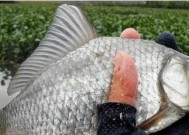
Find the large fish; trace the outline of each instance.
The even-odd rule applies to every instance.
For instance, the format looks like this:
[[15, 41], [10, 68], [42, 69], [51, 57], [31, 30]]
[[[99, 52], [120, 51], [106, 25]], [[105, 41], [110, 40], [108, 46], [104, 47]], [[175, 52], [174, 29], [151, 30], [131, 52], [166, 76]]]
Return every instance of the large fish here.
[[95, 31], [90, 25], [81, 11], [77, 7], [66, 5], [61, 5], [58, 9], [46, 35], [38, 47], [34, 52], [21, 66], [11, 82], [7, 93], [10, 95], [20, 90], [19, 95], [10, 103], [0, 111], [0, 126], [1, 134], [10, 133], [17, 133], [30, 135], [37, 134], [44, 135], [48, 134], [77, 135], [95, 135], [97, 127], [96, 121], [97, 117], [96, 108], [97, 104], [103, 103], [107, 101], [113, 68], [113, 59], [118, 51], [126, 52], [134, 59], [138, 71], [139, 87], [139, 91], [137, 99], [137, 106], [138, 112], [137, 121], [137, 125], [149, 133], [161, 130], [184, 116], [189, 109], [189, 78], [188, 74], [189, 68], [189, 57], [171, 49], [157, 44], [151, 41], [123, 39], [119, 37], [98, 37]]

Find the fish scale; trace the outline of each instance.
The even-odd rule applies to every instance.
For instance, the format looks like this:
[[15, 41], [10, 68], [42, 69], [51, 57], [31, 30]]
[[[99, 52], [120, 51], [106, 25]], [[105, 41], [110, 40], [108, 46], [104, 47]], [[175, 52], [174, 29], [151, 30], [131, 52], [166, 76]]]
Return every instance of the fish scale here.
[[[130, 41], [118, 38], [114, 38], [114, 42], [108, 42], [112, 38], [104, 37], [102, 38], [94, 39], [87, 44], [73, 52], [72, 52], [45, 71], [33, 82], [26, 91], [25, 91], [11, 103], [10, 107], [5, 108], [6, 112], [11, 112], [11, 109], [16, 107], [19, 112], [31, 112], [23, 105], [31, 106], [33, 112], [29, 113], [34, 117], [27, 117], [25, 114], [17, 113], [16, 120], [12, 121], [6, 121], [6, 125], [10, 125], [10, 123], [15, 123], [12, 125], [23, 128], [26, 134], [40, 133], [37, 131], [39, 127], [41, 119], [40, 112], [46, 112], [48, 117], [44, 117], [43, 121], [47, 121], [52, 127], [48, 126], [55, 134], [59, 134], [61, 132], [69, 134], [79, 134], [85, 132], [96, 132], [96, 123], [91, 121], [91, 118], [96, 119], [96, 113], [95, 113], [97, 104], [106, 102], [113, 68], [112, 63], [115, 54], [120, 51], [124, 51], [130, 54], [135, 60], [136, 67], [141, 67], [141, 57], [140, 53], [146, 56], [146, 61], [150, 61], [146, 64], [152, 65], [150, 62], [152, 57], [157, 58], [157, 55], [149, 56], [143, 52], [142, 53], [138, 43], [143, 41]], [[139, 110], [139, 123], [152, 116], [159, 110], [160, 104], [160, 97], [157, 93], [156, 96], [148, 96], [152, 93], [151, 91], [158, 93], [158, 87], [153, 88], [154, 85], [150, 79], [154, 80], [155, 83], [158, 76], [157, 72], [153, 72], [154, 77], [149, 74], [148, 65], [144, 64], [143, 70], [137, 69], [139, 73], [139, 82], [145, 81], [147, 83], [139, 83], [139, 97], [138, 106], [146, 106]], [[33, 127], [25, 127], [26, 123], [23, 121], [32, 121], [28, 123], [35, 123], [33, 128], [37, 130], [31, 130]], [[80, 56], [84, 49], [90, 52], [85, 54], [85, 58]], [[105, 57], [110, 60], [106, 61], [95, 61]], [[64, 127], [60, 128], [61, 124], [68, 125], [69, 128]], [[157, 61], [163, 61], [163, 56], [156, 60]], [[147, 47], [151, 44], [144, 44], [143, 47]], [[55, 76], [59, 76], [62, 75], [63, 80]], [[59, 63], [66, 63], [66, 66], [63, 66]], [[54, 87], [58, 82], [57, 86], [64, 85], [61, 87]], [[28, 100], [24, 100], [19, 98], [26, 98], [27, 96]], [[95, 53], [99, 55], [86, 55]], [[101, 42], [101, 44], [96, 44], [96, 41]], [[91, 71], [85, 70], [86, 66]], [[113, 49], [119, 46], [119, 50]], [[39, 95], [47, 95], [42, 98]], [[161, 66], [158, 66], [156, 62], [160, 72]], [[5, 117], [9, 118], [13, 116], [12, 115]], [[92, 45], [95, 49], [90, 49]], [[87, 57], [90, 61], [85, 61]], [[70, 131], [71, 126], [74, 130]], [[110, 48], [110, 50], [106, 50], [105, 48]], [[108, 70], [111, 66], [111, 72]], [[16, 106], [20, 106], [22, 108], [17, 108]], [[93, 86], [91, 91], [90, 86]], [[110, 54], [108, 57], [105, 55]], [[152, 70], [151, 66], [149, 70]], [[95, 81], [89, 81], [93, 79]], [[53, 121], [57, 119], [57, 122]], [[85, 77], [87, 74], [88, 78]]]
[[[148, 122], [161, 111], [161, 108], [164, 107], [163, 110], [167, 110], [159, 119], [144, 131], [150, 133], [163, 129], [184, 116], [184, 112], [180, 107], [173, 104], [171, 100], [166, 96], [170, 93], [166, 93], [163, 88], [167, 88], [163, 84], [164, 82], [167, 86], [166, 79], [163, 75], [166, 66], [170, 66], [167, 63], [173, 55], [187, 59], [189, 58], [173, 50], [157, 44], [151, 41], [139, 40], [123, 39], [119, 37], [97, 37], [95, 32], [89, 25], [79, 9], [72, 6], [64, 5], [59, 7], [55, 16], [54, 21], [50, 27], [45, 37], [37, 49], [22, 65], [13, 79], [8, 90], [9, 95], [17, 91], [21, 91], [19, 95], [4, 108], [0, 112], [0, 133], [16, 133], [20, 132], [29, 135], [38, 134], [89, 135], [95, 135], [97, 128], [97, 105], [103, 103], [107, 102], [113, 71], [113, 61], [116, 54], [121, 51], [129, 54], [134, 59], [138, 74], [138, 93], [136, 106], [138, 111], [137, 116], [137, 126]], [[71, 41], [70, 34], [72, 38], [77, 37]], [[69, 25], [67, 20], [72, 21]], [[164, 104], [168, 105], [163, 107]], [[36, 66], [31, 66], [33, 64]]]

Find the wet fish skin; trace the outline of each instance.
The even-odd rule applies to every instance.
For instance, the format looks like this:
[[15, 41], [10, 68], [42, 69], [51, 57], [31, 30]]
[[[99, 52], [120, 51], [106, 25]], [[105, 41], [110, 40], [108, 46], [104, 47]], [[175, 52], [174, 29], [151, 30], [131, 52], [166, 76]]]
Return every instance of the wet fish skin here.
[[143, 121], [156, 113], [159, 109], [161, 105], [161, 98], [157, 83], [158, 79], [158, 75], [163, 66], [164, 58], [175, 53], [173, 50], [160, 46], [152, 42], [139, 40], [126, 40], [128, 39], [102, 37], [91, 41], [87, 44], [58, 61], [40, 75], [34, 82], [5, 108], [3, 109], [5, 120], [6, 118], [5, 124], [7, 128], [14, 128], [23, 130], [27, 134], [39, 134], [37, 133], [46, 134], [74, 134], [95, 133], [96, 129], [96, 105], [102, 103], [106, 102], [113, 68], [112, 62], [114, 57], [117, 52], [122, 51], [129, 53], [135, 60], [139, 73], [139, 95], [138, 99], [139, 107], [139, 121]]
[[97, 126], [96, 123], [96, 105], [107, 101], [108, 94], [113, 70], [113, 57], [120, 51], [128, 53], [134, 59], [138, 71], [139, 81], [139, 93], [137, 98], [138, 118], [138, 125], [144, 122], [158, 113], [161, 108], [168, 111], [162, 115], [162, 119], [154, 125], [146, 130], [146, 132], [154, 132], [162, 129], [184, 116], [184, 111], [179, 107], [171, 103], [167, 98], [166, 94], [162, 88], [159, 77], [162, 70], [165, 66], [170, 57], [174, 56], [181, 57], [187, 57], [173, 50], [157, 44], [151, 41], [141, 40], [134, 40], [124, 39], [117, 37], [101, 37], [93, 39], [62, 57], [48, 66], [30, 82], [27, 86], [10, 104], [0, 111], [0, 129], [2, 129], [2, 133], [9, 132], [23, 132], [23, 134], [48, 134], [81, 135], [95, 135]]

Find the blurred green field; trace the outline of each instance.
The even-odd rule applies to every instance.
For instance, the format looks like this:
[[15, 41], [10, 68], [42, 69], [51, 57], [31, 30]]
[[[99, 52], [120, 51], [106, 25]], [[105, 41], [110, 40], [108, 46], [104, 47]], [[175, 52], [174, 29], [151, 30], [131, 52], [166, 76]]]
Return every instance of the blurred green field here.
[[[89, 20], [101, 36], [119, 36], [122, 30], [128, 27], [132, 27], [137, 29], [141, 34], [143, 39], [147, 39], [154, 40], [156, 36], [162, 32], [167, 31], [173, 33], [176, 37], [179, 44], [184, 51], [189, 55], [189, 14], [188, 10], [174, 9], [163, 9], [149, 8], [139, 7], [99, 6], [95, 6], [81, 6], [81, 8], [84, 12]], [[45, 4], [31, 4], [0, 4], [0, 13], [1, 17], [0, 24], [0, 67], [11, 61], [13, 63], [18, 64], [24, 61], [25, 57], [26, 59], [38, 45], [40, 41], [44, 36], [52, 19], [58, 5], [58, 4], [47, 3]]]

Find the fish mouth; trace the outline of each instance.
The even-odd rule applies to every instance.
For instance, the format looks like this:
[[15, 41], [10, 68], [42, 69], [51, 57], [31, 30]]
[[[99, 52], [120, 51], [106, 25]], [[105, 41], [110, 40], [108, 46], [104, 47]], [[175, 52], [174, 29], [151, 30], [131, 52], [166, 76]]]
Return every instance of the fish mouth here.
[[163, 119], [166, 115], [168, 111], [168, 106], [167, 102], [164, 102], [161, 106], [159, 110], [156, 114], [149, 118], [147, 120], [143, 122], [139, 125], [138, 126], [139, 128], [143, 130], [147, 130], [154, 126], [155, 125]]

